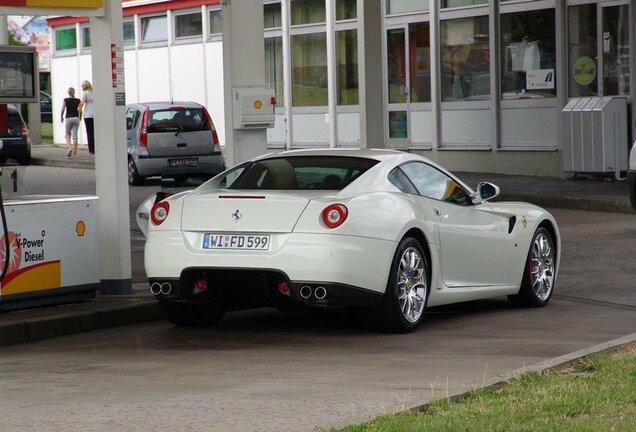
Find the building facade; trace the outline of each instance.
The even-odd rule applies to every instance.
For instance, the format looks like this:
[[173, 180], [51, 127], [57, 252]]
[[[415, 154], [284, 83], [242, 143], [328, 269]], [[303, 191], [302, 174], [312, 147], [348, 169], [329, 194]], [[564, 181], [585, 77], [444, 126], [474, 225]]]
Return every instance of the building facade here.
[[[597, 97], [621, 97], [627, 101], [625, 141], [618, 150], [626, 154], [634, 129], [636, 115], [630, 107], [636, 90], [636, 5], [630, 0], [383, 0], [383, 87], [376, 90], [384, 95], [385, 137], [378, 137], [384, 147], [415, 151], [456, 170], [559, 176], [564, 174], [564, 150], [571, 126], [561, 112], [572, 98]], [[266, 133], [270, 149], [367, 146], [359, 140], [358, 72], [358, 27], [356, 0], [267, 0], [263, 1], [266, 84], [275, 90], [277, 98], [276, 125]], [[192, 100], [208, 106], [222, 138], [223, 112], [221, 7], [218, 0], [129, 0], [123, 2], [126, 97], [128, 103], [156, 100]], [[48, 18], [53, 34], [51, 69], [54, 104], [60, 104], [68, 88], [91, 78], [89, 19], [66, 17]], [[55, 141], [63, 141], [61, 124], [55, 125]]]

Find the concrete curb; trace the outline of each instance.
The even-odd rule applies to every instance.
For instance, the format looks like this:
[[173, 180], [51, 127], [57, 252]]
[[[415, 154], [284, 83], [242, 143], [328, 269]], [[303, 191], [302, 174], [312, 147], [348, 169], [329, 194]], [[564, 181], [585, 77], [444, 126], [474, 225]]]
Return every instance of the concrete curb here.
[[65, 311], [49, 316], [25, 319], [21, 321], [13, 322], [0, 325], [0, 346], [13, 344], [78, 333], [93, 330], [146, 322], [157, 320], [161, 318], [158, 303], [154, 299], [150, 300], [142, 300], [136, 303], [113, 306], [114, 305], [105, 305], [94, 310], [72, 311]]
[[31, 161], [31, 165], [47, 166], [52, 167], [65, 168], [88, 169], [94, 169], [94, 161], [88, 159], [88, 157], [80, 156], [75, 158], [69, 158], [65, 160], [51, 159], [47, 159], [43, 158], [33, 157]]

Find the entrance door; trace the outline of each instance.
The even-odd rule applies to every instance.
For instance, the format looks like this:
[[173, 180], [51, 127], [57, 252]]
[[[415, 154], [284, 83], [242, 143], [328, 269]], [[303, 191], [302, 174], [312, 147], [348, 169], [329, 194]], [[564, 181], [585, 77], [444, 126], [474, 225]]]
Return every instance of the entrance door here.
[[614, 2], [607, 4], [601, 4], [601, 29], [602, 77], [603, 95], [609, 95], [630, 96], [630, 65], [629, 4], [625, 2]]
[[431, 142], [430, 133], [431, 90], [430, 75], [430, 34], [428, 21], [419, 21], [400, 25], [387, 29], [388, 120], [388, 135], [390, 147], [406, 148], [419, 145], [424, 142]]
[[388, 141], [389, 147], [408, 148], [409, 144], [408, 103], [409, 97], [409, 81], [408, 72], [409, 68], [407, 52], [407, 47], [408, 41], [406, 37], [406, 27], [387, 29], [387, 73], [388, 81], [387, 85], [388, 93]]

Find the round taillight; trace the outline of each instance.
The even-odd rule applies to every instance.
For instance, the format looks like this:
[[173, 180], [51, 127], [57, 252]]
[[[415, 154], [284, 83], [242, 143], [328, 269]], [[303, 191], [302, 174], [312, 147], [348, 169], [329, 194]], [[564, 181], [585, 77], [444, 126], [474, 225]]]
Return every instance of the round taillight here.
[[151, 211], [151, 219], [154, 225], [158, 225], [162, 224], [168, 216], [170, 207], [168, 203], [164, 201], [154, 204]]
[[330, 228], [336, 228], [344, 223], [346, 219], [348, 214], [348, 210], [346, 206], [342, 204], [332, 204], [324, 209], [322, 215], [324, 223]]

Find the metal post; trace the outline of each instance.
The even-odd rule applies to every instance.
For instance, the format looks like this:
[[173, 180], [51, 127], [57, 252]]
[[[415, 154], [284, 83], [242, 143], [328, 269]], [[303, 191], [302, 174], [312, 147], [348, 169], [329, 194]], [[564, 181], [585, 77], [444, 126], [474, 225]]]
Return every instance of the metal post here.
[[332, 149], [337, 146], [337, 95], [336, 91], [337, 87], [337, 81], [336, 75], [337, 67], [336, 52], [335, 13], [335, 0], [326, 0], [326, 33], [327, 55], [328, 91], [328, 115], [327, 115], [329, 126], [329, 145]]
[[266, 129], [234, 129], [233, 108], [233, 88], [248, 86], [265, 86], [265, 66], [263, 41], [264, 27], [263, 5], [262, 0], [243, 0], [239, 2], [222, 1], [223, 72], [224, 90], [225, 125], [226, 165], [231, 166], [265, 153], [267, 149]]
[[385, 148], [385, 132], [384, 119], [385, 107], [383, 99], [383, 93], [378, 90], [382, 88], [382, 57], [383, 53], [382, 44], [382, 9], [380, 0], [366, 0], [357, 2], [358, 29], [359, 75], [360, 132], [360, 148]]
[[94, 83], [96, 192], [100, 200], [100, 230], [101, 294], [125, 294], [132, 292], [130, 232], [129, 195], [127, 180], [127, 154], [125, 112], [125, 90], [123, 80], [123, 28], [121, 0], [105, 0], [104, 15], [91, 18], [92, 44], [92, 75]]

